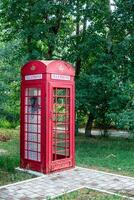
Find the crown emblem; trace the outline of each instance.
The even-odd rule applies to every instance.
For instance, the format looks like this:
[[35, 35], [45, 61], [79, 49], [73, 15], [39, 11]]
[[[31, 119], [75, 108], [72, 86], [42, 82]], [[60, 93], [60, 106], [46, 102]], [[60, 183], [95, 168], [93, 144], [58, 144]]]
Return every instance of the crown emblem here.
[[31, 69], [33, 71], [37, 68], [35, 66], [31, 66], [30, 70]]
[[59, 70], [63, 72], [64, 70], [64, 66], [61, 65], [57, 68], [59, 68]]

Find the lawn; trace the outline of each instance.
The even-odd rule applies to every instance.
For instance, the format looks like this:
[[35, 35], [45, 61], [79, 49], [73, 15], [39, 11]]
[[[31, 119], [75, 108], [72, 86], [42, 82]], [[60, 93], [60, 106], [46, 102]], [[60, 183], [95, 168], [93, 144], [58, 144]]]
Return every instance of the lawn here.
[[[105, 171], [134, 176], [134, 150], [133, 152], [134, 146], [134, 140], [129, 139], [109, 138], [100, 138], [102, 137], [94, 138], [85, 138], [84, 135], [80, 135], [76, 137], [76, 164], [80, 166], [103, 170]], [[19, 166], [19, 131], [17, 130], [10, 130], [0, 129], [0, 135], [1, 135], [10, 140], [0, 142], [0, 149], [8, 151], [4, 154], [0, 154], [0, 185], [2, 185], [26, 179], [33, 177], [33, 176], [20, 172], [22, 173], [15, 171], [15, 167]]]
[[[24, 180], [32, 177], [34, 177], [30, 175], [25, 173], [20, 172], [22, 173], [16, 171], [15, 168], [19, 166], [19, 135], [18, 130], [10, 130], [0, 129], [0, 135], [3, 142], [0, 142], [0, 150], [6, 150], [5, 154], [1, 153], [0, 154], [0, 185], [8, 184], [9, 183]], [[7, 138], [7, 142], [6, 140]]]
[[76, 161], [77, 165], [85, 167], [88, 167], [96, 169], [103, 170], [108, 172], [112, 172], [116, 173], [130, 176], [134, 176], [134, 141], [133, 139], [113, 138], [104, 138], [100, 137], [92, 138], [85, 138], [84, 134], [76, 137]]
[[77, 191], [62, 195], [62, 196], [55, 198], [55, 200], [124, 200], [126, 199], [118, 196], [112, 195], [111, 195], [104, 193], [99, 192], [87, 189], [80, 189], [82, 190], [77, 190]]

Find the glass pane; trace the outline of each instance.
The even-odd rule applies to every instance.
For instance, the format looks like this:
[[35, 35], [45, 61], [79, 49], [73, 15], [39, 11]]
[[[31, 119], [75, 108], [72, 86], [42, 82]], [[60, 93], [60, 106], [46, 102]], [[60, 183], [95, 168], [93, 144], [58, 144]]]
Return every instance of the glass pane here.
[[41, 131], [41, 125], [38, 125], [38, 133], [42, 132]]
[[40, 144], [38, 144], [38, 152], [40, 152], [41, 146], [40, 148]]
[[35, 142], [39, 141], [37, 139], [37, 134], [29, 133], [28, 136], [28, 141]]
[[65, 113], [66, 109], [65, 110], [65, 106], [61, 105], [54, 105], [53, 112], [56, 113]]
[[41, 105], [41, 99], [42, 98], [38, 97], [38, 105]]
[[38, 114], [41, 113], [41, 92], [40, 88], [27, 88], [25, 91], [25, 95], [27, 95], [25, 98], [25, 104], [26, 102], [25, 109], [25, 149], [28, 149], [23, 153], [25, 154], [25, 158], [28, 159], [33, 160], [40, 161], [40, 153], [41, 149], [40, 145], [41, 139], [40, 141], [41, 124], [40, 126], [41, 120], [41, 115]]
[[29, 88], [29, 96], [37, 96], [37, 88]]
[[25, 100], [25, 104], [28, 105], [28, 97], [26, 97]]
[[60, 130], [69, 130], [69, 125], [67, 124], [56, 124], [55, 127], [57, 126], [57, 128], [55, 129]]
[[66, 94], [66, 89], [58, 89], [57, 91], [57, 95], [60, 96], [65, 96]]
[[67, 157], [69, 157], [69, 151], [70, 139], [69, 135], [70, 125], [70, 103], [70, 96], [69, 98], [70, 93], [70, 89], [60, 88], [54, 88], [53, 95], [53, 115], [52, 119], [53, 123], [53, 145], [52, 149], [53, 155], [53, 160], [63, 159]]
[[53, 121], [62, 122], [66, 122], [68, 119], [68, 117], [64, 115], [54, 115]]
[[65, 104], [66, 99], [63, 97], [58, 97], [57, 99], [57, 103], [60, 104]]
[[39, 152], [38, 155], [38, 161], [41, 161], [40, 154]]
[[42, 123], [41, 122], [41, 117], [42, 116], [38, 115], [38, 124]]
[[28, 150], [35, 151], [37, 151], [37, 143], [29, 142], [28, 143]]
[[37, 125], [32, 124], [28, 124], [28, 132], [32, 132], [37, 133]]
[[39, 144], [41, 141], [40, 137], [41, 138], [40, 134], [38, 134], [38, 135], [38, 140]]
[[37, 115], [29, 115], [29, 123], [33, 123], [37, 124]]
[[29, 151], [28, 154], [28, 159], [35, 160], [37, 160], [37, 152], [35, 152]]

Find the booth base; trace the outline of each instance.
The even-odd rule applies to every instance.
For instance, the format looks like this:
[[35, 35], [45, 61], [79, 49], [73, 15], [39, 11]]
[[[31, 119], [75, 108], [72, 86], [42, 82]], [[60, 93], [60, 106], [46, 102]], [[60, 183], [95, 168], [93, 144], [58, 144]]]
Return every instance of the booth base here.
[[25, 169], [18, 167], [14, 169], [18, 170], [17, 171], [28, 173], [32, 175], [39, 176], [39, 177], [43, 176], [47, 176], [45, 174], [31, 170]]

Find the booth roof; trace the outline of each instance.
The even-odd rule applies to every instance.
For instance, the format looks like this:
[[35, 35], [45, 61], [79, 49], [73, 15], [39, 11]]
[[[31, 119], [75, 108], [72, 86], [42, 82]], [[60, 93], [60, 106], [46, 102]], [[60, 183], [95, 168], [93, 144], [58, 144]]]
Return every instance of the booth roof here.
[[[22, 67], [22, 74], [28, 74], [32, 72], [32, 74], [39, 73], [39, 72], [46, 73], [44, 72], [49, 73], [54, 73], [65, 74], [63, 73], [68, 74], [74, 76], [75, 72], [74, 73], [74, 69], [71, 64], [65, 61], [61, 60], [31, 60]], [[35, 66], [37, 67], [36, 70], [32, 71], [30, 70], [32, 70], [31, 66]], [[44, 65], [42, 65], [38, 63], [42, 63]]]

